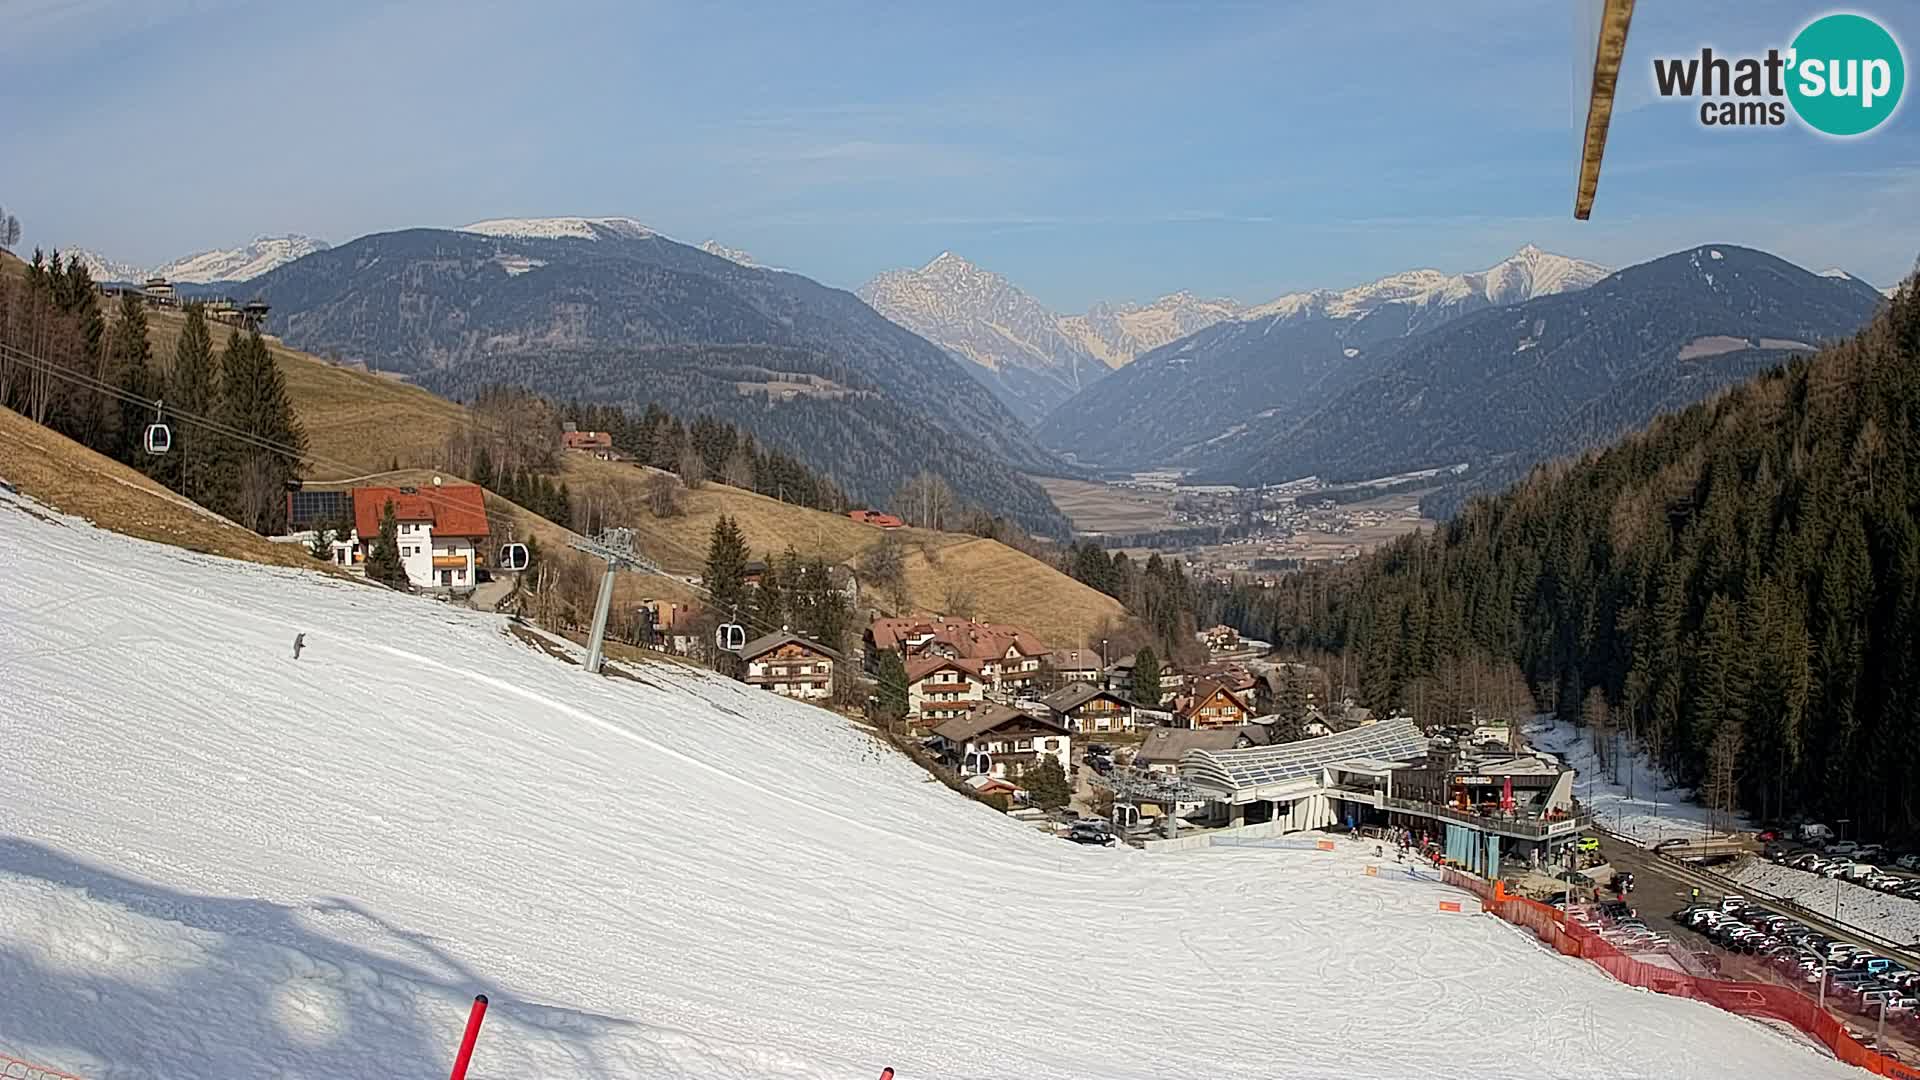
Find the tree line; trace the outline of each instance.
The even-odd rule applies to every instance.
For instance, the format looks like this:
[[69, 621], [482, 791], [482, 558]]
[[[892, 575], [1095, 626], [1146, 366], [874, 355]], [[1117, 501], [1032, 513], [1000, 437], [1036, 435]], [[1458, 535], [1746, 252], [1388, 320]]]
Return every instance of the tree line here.
[[819, 556], [803, 560], [790, 544], [778, 558], [767, 551], [756, 583], [749, 580], [750, 550], [734, 518], [722, 514], [711, 532], [703, 582], [716, 620], [743, 624], [749, 640], [786, 627], [793, 633], [838, 652], [844, 652], [852, 633], [855, 614], [850, 600], [833, 579], [832, 569]]
[[[106, 311], [87, 267], [78, 260], [36, 251], [23, 276], [0, 275], [0, 384], [0, 403], [102, 454], [138, 470], [193, 501], [257, 532], [271, 535], [286, 530], [286, 492], [298, 473], [308, 444], [278, 368], [259, 332], [231, 332], [217, 355], [203, 307], [189, 303], [170, 355], [155, 355], [144, 298], [126, 292]], [[156, 423], [166, 426], [164, 452], [150, 452], [147, 430]]]
[[1288, 576], [1272, 588], [1209, 588], [1201, 599], [1202, 612], [1284, 645], [1324, 649], [1353, 660], [1362, 694], [1375, 708], [1407, 706], [1418, 689], [1465, 665], [1517, 665], [1541, 707], [1589, 728], [1605, 768], [1614, 743], [1643, 746], [1677, 781], [1696, 786], [1717, 809], [1740, 808], [1772, 821], [1802, 813], [1849, 817], [1871, 831], [1904, 836], [1920, 830], [1920, 724], [1912, 716], [1920, 685], [1920, 298], [1911, 279], [1875, 321], [1853, 338], [1777, 368], [1704, 403], [1670, 414], [1607, 450], [1540, 468], [1503, 495], [1477, 499], [1438, 531], [1406, 537], [1352, 564]]
[[1123, 552], [1108, 553], [1098, 543], [1074, 541], [1060, 551], [1056, 566], [1070, 577], [1119, 601], [1127, 610], [1140, 618], [1161, 656], [1184, 661], [1195, 659], [1200, 650], [1195, 642], [1196, 614], [1200, 609], [1198, 589], [1177, 559], [1161, 557], [1156, 551], [1139, 563]]

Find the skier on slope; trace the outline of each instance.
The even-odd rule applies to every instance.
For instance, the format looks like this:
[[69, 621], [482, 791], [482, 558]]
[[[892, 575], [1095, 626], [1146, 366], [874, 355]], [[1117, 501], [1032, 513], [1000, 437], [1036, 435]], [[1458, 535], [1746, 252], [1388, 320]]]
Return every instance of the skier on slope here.
[[304, 633], [297, 633], [293, 643], [293, 659], [297, 661], [304, 646]]

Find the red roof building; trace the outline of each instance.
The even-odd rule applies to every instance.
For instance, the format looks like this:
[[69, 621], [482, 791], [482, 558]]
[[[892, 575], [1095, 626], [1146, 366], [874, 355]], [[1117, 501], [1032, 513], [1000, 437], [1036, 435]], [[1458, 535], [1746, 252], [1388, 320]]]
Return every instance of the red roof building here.
[[563, 445], [565, 450], [595, 454], [610, 453], [613, 448], [611, 433], [605, 432], [564, 431], [563, 436]]
[[482, 489], [475, 484], [434, 486], [424, 491], [412, 488], [366, 487], [352, 490], [356, 532], [365, 539], [377, 537], [385, 505], [393, 503], [396, 522], [430, 525], [434, 536], [484, 539], [490, 534]]
[[332, 559], [338, 565], [362, 568], [379, 536], [381, 523], [388, 505], [394, 509], [397, 554], [413, 587], [425, 589], [466, 590], [475, 587], [481, 561], [480, 548], [490, 533], [482, 489], [469, 483], [422, 488], [370, 487], [352, 489], [353, 533], [333, 540]]
[[854, 521], [884, 529], [896, 529], [904, 527], [904, 521], [897, 516], [870, 509], [847, 511], [847, 516]]

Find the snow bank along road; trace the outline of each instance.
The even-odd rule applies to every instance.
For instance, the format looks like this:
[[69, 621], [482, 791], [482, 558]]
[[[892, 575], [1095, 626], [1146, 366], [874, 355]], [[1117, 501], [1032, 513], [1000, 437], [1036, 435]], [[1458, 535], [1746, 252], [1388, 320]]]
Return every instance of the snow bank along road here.
[[484, 990], [494, 1002], [475, 1062], [476, 1077], [870, 1077], [890, 1063], [904, 1080], [926, 1077], [1407, 1077], [1852, 1077], [1854, 1071], [1714, 1008], [1629, 990], [1491, 917], [1437, 914], [1438, 886], [1363, 877], [1358, 852], [1217, 851], [1176, 857], [1081, 848], [1048, 838], [955, 796], [832, 715], [679, 668], [643, 668], [648, 684], [595, 679], [513, 641], [495, 618], [293, 571], [231, 563], [29, 516], [0, 495], [0, 1052], [94, 1078], [435, 1075], [448, 1067], [470, 995]]
[[1732, 880], [1768, 895], [1794, 900], [1817, 914], [1832, 916], [1840, 923], [1880, 937], [1896, 945], [1910, 945], [1920, 940], [1920, 901], [1883, 893], [1871, 888], [1755, 859], [1746, 860], [1726, 873]]

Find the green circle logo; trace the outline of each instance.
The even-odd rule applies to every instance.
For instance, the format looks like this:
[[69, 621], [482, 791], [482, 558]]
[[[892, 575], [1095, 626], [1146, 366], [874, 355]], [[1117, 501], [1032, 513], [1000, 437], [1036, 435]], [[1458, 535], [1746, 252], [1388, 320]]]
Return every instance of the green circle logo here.
[[1886, 120], [1896, 109], [1904, 87], [1904, 62], [1898, 43], [1879, 23], [1858, 14], [1825, 15], [1804, 27], [1794, 40], [1787, 94], [1797, 115], [1811, 127], [1827, 135], [1846, 137], [1867, 133]]

